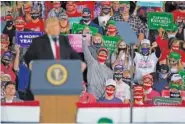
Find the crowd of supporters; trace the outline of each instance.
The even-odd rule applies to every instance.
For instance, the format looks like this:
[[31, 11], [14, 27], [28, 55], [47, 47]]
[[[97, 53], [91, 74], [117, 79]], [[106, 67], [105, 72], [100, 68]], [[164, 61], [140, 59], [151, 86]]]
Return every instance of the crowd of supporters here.
[[[148, 104], [153, 104], [153, 99], [156, 97], [173, 98], [178, 98], [185, 100], [185, 1], [163, 2], [163, 7], [146, 7], [138, 6], [137, 2], [131, 1], [107, 1], [75, 2], [71, 1], [63, 2], [58, 1], [56, 2], [44, 1], [40, 2], [36, 1], [30, 2], [1, 2], [1, 87], [1, 102], [10, 102], [26, 100], [35, 100], [29, 89], [31, 70], [31, 64], [25, 62], [24, 56], [29, 48], [22, 47], [21, 45], [16, 43], [16, 32], [41, 32], [45, 33], [45, 21], [49, 18], [56, 18], [59, 20], [60, 30], [60, 34], [66, 36], [69, 34], [82, 34], [82, 52], [77, 54], [86, 65], [86, 69], [83, 73], [84, 82], [82, 84], [83, 90], [80, 96], [80, 102], [85, 103], [94, 103], [98, 102], [103, 103], [122, 103], [126, 104], [130, 103], [131, 97], [131, 88], [133, 88], [133, 93], [134, 103], [139, 105]], [[166, 30], [162, 28], [156, 29], [156, 30], [148, 28], [147, 14], [150, 12], [167, 12], [173, 14], [174, 22], [178, 26], [173, 30]], [[127, 22], [138, 38], [138, 43], [131, 48], [124, 39], [120, 37], [119, 33], [116, 26], [117, 21]], [[113, 52], [106, 48], [104, 44], [104, 36], [107, 36], [119, 39]], [[78, 31], [74, 31], [72, 22], [70, 21], [75, 18], [80, 18], [79, 23], [83, 29]], [[109, 17], [108, 21], [103, 23], [105, 25], [100, 24], [99, 17]], [[87, 35], [91, 35], [90, 45], [89, 46]], [[93, 33], [93, 28], [97, 29], [97, 33]], [[91, 8], [87, 6], [91, 4]], [[134, 48], [134, 53], [132, 53]]]

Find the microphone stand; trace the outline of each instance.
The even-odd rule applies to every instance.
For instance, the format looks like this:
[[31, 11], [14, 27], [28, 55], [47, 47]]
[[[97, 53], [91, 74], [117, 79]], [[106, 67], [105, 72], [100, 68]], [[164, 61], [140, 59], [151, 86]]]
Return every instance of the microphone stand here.
[[133, 93], [133, 86], [134, 80], [133, 82], [134, 78], [134, 51], [135, 53], [134, 48], [134, 44], [130, 44], [131, 54], [131, 61], [132, 59], [131, 68], [132, 71], [131, 74], [130, 89], [130, 97], [131, 95], [130, 104], [130, 123], [133, 123], [133, 106], [134, 102]]

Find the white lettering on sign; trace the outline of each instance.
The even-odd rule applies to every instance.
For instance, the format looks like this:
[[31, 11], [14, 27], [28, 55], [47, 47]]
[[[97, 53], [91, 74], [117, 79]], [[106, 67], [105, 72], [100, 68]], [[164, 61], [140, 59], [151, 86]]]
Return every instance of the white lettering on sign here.
[[24, 35], [24, 38], [31, 38], [29, 39], [35, 38], [40, 36], [38, 35]]

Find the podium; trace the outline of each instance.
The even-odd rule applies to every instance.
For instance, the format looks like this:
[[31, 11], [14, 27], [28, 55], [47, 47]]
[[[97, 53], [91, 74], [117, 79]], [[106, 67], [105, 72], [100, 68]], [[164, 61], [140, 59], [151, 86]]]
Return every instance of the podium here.
[[81, 64], [80, 60], [67, 60], [59, 61], [51, 60], [43, 61], [45, 60], [41, 60], [39, 61], [34, 61], [32, 66], [31, 83], [30, 87], [32, 92], [33, 92], [35, 99], [35, 100], [39, 100], [41, 109], [40, 120], [41, 123], [75, 123], [77, 110], [76, 106], [76, 102], [80, 101], [79, 100], [79, 97], [82, 90], [82, 79]]

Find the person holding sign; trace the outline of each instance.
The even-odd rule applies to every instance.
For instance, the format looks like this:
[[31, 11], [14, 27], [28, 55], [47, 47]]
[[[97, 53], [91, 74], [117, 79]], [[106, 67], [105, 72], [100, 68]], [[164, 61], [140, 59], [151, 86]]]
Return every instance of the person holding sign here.
[[[77, 60], [80, 59], [79, 55], [72, 49], [70, 45], [67, 37], [60, 35], [60, 26], [59, 21], [58, 19], [53, 17], [54, 18], [48, 18], [45, 23], [45, 30], [46, 34], [40, 37], [34, 38], [32, 41], [32, 43], [28, 49], [24, 57], [25, 62], [29, 65], [30, 61], [35, 60], [50, 60], [57, 59], [55, 60], [66, 59], [73, 59]], [[82, 61], [82, 72], [85, 68], [85, 65]]]
[[88, 68], [87, 75], [87, 81], [89, 85], [88, 86], [88, 91], [93, 94], [96, 98], [97, 99], [98, 99], [103, 96], [104, 96], [104, 92], [105, 82], [106, 80], [111, 79], [113, 78], [113, 74], [112, 70], [105, 65], [105, 63], [108, 58], [108, 54], [109, 54], [107, 49], [103, 48], [98, 49], [97, 56], [97, 60], [92, 56], [90, 51], [88, 47], [88, 42], [85, 34], [83, 32], [83, 38], [82, 42], [83, 46], [83, 51], [85, 60], [87, 63], [87, 70]]

